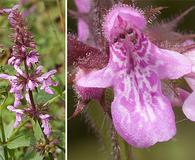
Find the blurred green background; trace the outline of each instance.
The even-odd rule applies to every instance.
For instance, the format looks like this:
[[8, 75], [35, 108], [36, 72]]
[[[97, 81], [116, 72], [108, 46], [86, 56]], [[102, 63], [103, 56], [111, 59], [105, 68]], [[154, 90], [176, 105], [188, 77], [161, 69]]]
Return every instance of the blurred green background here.
[[[185, 119], [186, 118], [179, 107], [174, 109], [176, 115], [177, 129], [177, 134], [173, 139], [168, 142], [159, 143], [147, 149], [137, 149], [133, 148], [133, 154], [135, 160], [195, 160], [195, 123]], [[73, 119], [68, 121], [68, 160], [106, 160], [110, 159], [109, 154], [102, 144], [103, 144], [101, 140], [91, 126], [89, 125], [88, 118], [86, 118], [86, 113], [82, 113], [82, 114]], [[151, 5], [155, 7], [162, 6], [168, 7], [161, 12], [156, 21], [169, 20], [180, 14], [182, 12], [195, 4], [195, 0], [149, 0], [141, 1], [137, 0], [139, 7], [144, 8]], [[177, 28], [178, 31], [190, 33], [195, 33], [195, 10], [193, 10], [180, 22]], [[71, 86], [69, 86], [68, 91], [68, 117], [70, 117], [74, 111], [77, 101], [78, 101], [73, 91]], [[77, 21], [70, 16], [68, 16], [68, 32], [77, 34]], [[98, 111], [102, 112], [98, 105], [97, 104], [89, 106], [88, 110], [95, 110], [96, 114], [96, 117], [100, 116], [99, 120], [102, 125], [105, 125], [104, 118], [102, 115], [97, 115]], [[68, 0], [68, 9], [76, 10], [73, 0]]]
[[[48, 108], [48, 113], [51, 115], [52, 119], [50, 122], [52, 130], [52, 138], [57, 139], [60, 143], [59, 145], [65, 149], [65, 117], [64, 94], [62, 94], [65, 88], [65, 70], [64, 72], [65, 64], [65, 29], [64, 23], [65, 17], [65, 0], [4, 0], [0, 0], [0, 9], [5, 8], [12, 8], [16, 4], [23, 1], [24, 3], [21, 8], [21, 11], [27, 13], [25, 19], [29, 28], [29, 30], [34, 35], [35, 41], [37, 45], [37, 49], [40, 55], [40, 63], [44, 68], [44, 72], [56, 68], [57, 72], [54, 79], [58, 82], [58, 86], [55, 90], [55, 94], [51, 95], [45, 94], [44, 92], [40, 92], [36, 95], [35, 93], [35, 101], [39, 103], [39, 104], [43, 104], [52, 98], [57, 96], [60, 94], [61, 96], [54, 101]], [[7, 62], [9, 55], [9, 49], [12, 44], [10, 39], [11, 31], [7, 18], [7, 16], [0, 16], [0, 66], [3, 67], [7, 64]], [[40, 160], [42, 159], [36, 152], [33, 145], [27, 148], [21, 148], [16, 152], [18, 159]], [[15, 114], [11, 113], [5, 108], [3, 111], [3, 120], [5, 124], [5, 128], [12, 126], [15, 119]], [[21, 128], [20, 134], [30, 135], [33, 133], [31, 124], [30, 123], [22, 129]], [[59, 160], [63, 160], [65, 156], [64, 152], [58, 148], [57, 153]], [[1, 87], [6, 85], [9, 83], [0, 80], [0, 90], [1, 92]], [[6, 101], [6, 105], [12, 104], [13, 100], [9, 94], [10, 98]], [[0, 146], [0, 156], [2, 152], [2, 148]]]

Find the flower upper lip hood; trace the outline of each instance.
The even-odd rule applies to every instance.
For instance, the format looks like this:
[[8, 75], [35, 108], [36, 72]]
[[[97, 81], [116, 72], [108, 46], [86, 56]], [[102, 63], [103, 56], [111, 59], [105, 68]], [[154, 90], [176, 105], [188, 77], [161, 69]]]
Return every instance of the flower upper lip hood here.
[[142, 11], [126, 5], [115, 5], [106, 16], [105, 19], [103, 26], [103, 30], [106, 38], [110, 41], [110, 37], [112, 33], [113, 29], [115, 29], [116, 30], [118, 26], [115, 25], [117, 20], [117, 17], [123, 17], [126, 23], [125, 25], [128, 25], [133, 26], [141, 30], [143, 30], [145, 27], [147, 23]]
[[[77, 86], [89, 88], [105, 88], [112, 87], [114, 91], [114, 100], [111, 106], [111, 111], [113, 123], [118, 134], [130, 144], [136, 147], [143, 148], [151, 146], [158, 142], [166, 141], [172, 138], [176, 134], [175, 118], [171, 104], [167, 98], [162, 93], [160, 79], [175, 79], [191, 72], [192, 68], [191, 62], [184, 56], [177, 52], [171, 50], [161, 49], [151, 42], [143, 33], [143, 28], [146, 26], [144, 17], [139, 10], [134, 9], [131, 7], [124, 6], [118, 5], [120, 6], [115, 6], [105, 18], [104, 28], [103, 26], [105, 36], [109, 42], [110, 56], [107, 66], [99, 70], [94, 70], [90, 72], [81, 74], [83, 76], [77, 76], [76, 83]], [[116, 41], [112, 41], [115, 36], [117, 37]], [[130, 32], [126, 32], [130, 29]]]

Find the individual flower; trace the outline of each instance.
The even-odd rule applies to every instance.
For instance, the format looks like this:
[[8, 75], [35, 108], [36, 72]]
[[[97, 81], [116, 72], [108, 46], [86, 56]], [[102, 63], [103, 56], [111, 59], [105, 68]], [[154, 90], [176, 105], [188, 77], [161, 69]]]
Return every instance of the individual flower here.
[[184, 56], [177, 52], [170, 50], [162, 49], [153, 44], [144, 33], [144, 30], [146, 26], [146, 20], [142, 12], [142, 11], [129, 6], [117, 5], [106, 15], [103, 27], [104, 34], [109, 43], [110, 57], [107, 66], [99, 70], [92, 70], [94, 71], [84, 73], [82, 77], [76, 79], [76, 85], [88, 88], [105, 88], [112, 87], [114, 91], [114, 100], [112, 103], [111, 108], [112, 120], [116, 130], [127, 142], [135, 147], [146, 148], [158, 142], [166, 141], [172, 138], [176, 134], [175, 119], [170, 102], [162, 93], [160, 79], [176, 79], [191, 72], [192, 66], [190, 61]]
[[52, 70], [48, 72], [43, 74], [39, 77], [37, 77], [37, 81], [41, 84], [41, 88], [39, 89], [45, 90], [46, 93], [50, 94], [54, 94], [54, 93], [50, 88], [50, 86], [55, 86], [58, 84], [54, 82], [53, 82], [51, 78], [56, 72], [56, 70]]
[[24, 115], [24, 111], [21, 109], [16, 109], [16, 108], [12, 106], [9, 106], [7, 107], [9, 111], [14, 112], [16, 115], [16, 119], [14, 124], [14, 128], [16, 128], [20, 123], [21, 122]]
[[47, 114], [43, 115], [42, 113], [39, 117], [40, 117], [42, 124], [42, 126], [44, 130], [43, 131], [46, 136], [49, 137], [49, 136], [51, 132], [51, 130], [49, 126], [49, 120], [50, 116]]
[[[85, 19], [81, 17], [78, 17], [78, 39], [81, 41], [86, 42], [89, 37], [90, 33], [89, 26]], [[90, 0], [75, 0], [75, 3], [78, 9], [79, 14], [89, 14], [90, 11], [92, 6], [92, 1]]]

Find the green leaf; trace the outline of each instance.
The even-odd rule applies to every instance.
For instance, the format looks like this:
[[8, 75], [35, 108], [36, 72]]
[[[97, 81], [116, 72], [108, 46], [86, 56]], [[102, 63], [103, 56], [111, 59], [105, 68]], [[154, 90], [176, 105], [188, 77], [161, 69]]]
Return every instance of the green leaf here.
[[63, 89], [59, 86], [51, 86], [52, 89], [57, 93], [61, 95], [63, 95]]
[[0, 160], [4, 160], [3, 156], [1, 154], [0, 156]]
[[46, 92], [42, 90], [38, 90], [38, 92], [34, 94], [35, 102], [37, 104], [44, 104], [45, 103], [53, 97], [55, 96], [53, 95], [52, 95], [45, 93]]
[[40, 126], [38, 122], [39, 121], [36, 121], [32, 120], [33, 129], [35, 138], [38, 142], [43, 136], [43, 134]]
[[11, 75], [15, 73], [15, 71], [13, 67], [9, 65], [3, 65], [5, 66], [0, 66], [0, 73], [4, 73], [9, 74]]
[[131, 146], [127, 143], [118, 135], [117, 136], [117, 140], [120, 147], [120, 156], [122, 160], [124, 159], [125, 160], [132, 160], [133, 158], [132, 154], [132, 150]]
[[38, 152], [32, 148], [29, 149], [25, 152], [23, 158], [22, 156], [23, 160], [43, 160], [43, 156], [38, 153], [40, 152]]
[[4, 129], [5, 127], [5, 135], [7, 139], [9, 138], [14, 128], [13, 126], [14, 124], [14, 120], [13, 120], [7, 125], [5, 125]]
[[4, 154], [3, 147], [0, 147], [0, 160], [6, 160], [4, 158]]
[[29, 160], [43, 160], [44, 157], [38, 153], [36, 153], [36, 155], [32, 158]]
[[7, 147], [10, 149], [17, 149], [15, 148], [30, 146], [31, 144], [31, 137], [25, 135], [21, 135], [23, 136], [20, 136], [7, 143]]
[[111, 130], [111, 121], [107, 115], [104, 112], [102, 108], [97, 102], [93, 101], [92, 101], [88, 104], [89, 106], [87, 112], [87, 119], [91, 125], [95, 130], [98, 134], [100, 138], [101, 139], [104, 146], [105, 153], [107, 154], [108, 158], [110, 158], [113, 149], [112, 147]]

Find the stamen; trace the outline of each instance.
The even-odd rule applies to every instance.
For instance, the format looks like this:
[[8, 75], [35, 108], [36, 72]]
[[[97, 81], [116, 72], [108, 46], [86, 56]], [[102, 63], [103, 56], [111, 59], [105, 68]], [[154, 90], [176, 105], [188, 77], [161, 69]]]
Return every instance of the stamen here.
[[125, 34], [121, 33], [120, 33], [119, 37], [122, 39], [125, 39]]

